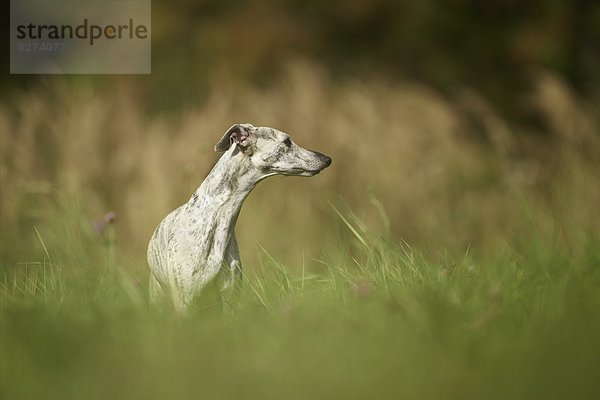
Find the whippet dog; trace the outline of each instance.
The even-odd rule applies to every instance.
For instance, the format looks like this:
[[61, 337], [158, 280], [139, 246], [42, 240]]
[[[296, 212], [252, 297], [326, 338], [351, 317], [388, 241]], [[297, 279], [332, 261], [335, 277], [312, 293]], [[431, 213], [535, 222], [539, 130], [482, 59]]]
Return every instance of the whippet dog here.
[[241, 279], [242, 272], [239, 251], [234, 231], [237, 219], [243, 202], [259, 181], [274, 175], [314, 176], [331, 164], [331, 158], [320, 153], [302, 148], [292, 141], [287, 133], [268, 127], [255, 127], [250, 124], [237, 124], [229, 128], [213, 149], [217, 152], [224, 152], [209, 174], [187, 202], [167, 215], [157, 227], [149, 243], [147, 255], [150, 271], [149, 293], [151, 304], [156, 304], [166, 296], [170, 297], [177, 311], [184, 311], [205, 286], [219, 276], [217, 281], [222, 298], [226, 301]]

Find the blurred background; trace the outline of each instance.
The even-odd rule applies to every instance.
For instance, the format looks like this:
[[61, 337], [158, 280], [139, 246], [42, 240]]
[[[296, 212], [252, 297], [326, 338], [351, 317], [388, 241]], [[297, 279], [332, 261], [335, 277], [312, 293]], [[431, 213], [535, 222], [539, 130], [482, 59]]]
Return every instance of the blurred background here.
[[0, 79], [0, 260], [5, 271], [22, 261], [42, 258], [46, 248], [52, 255], [69, 256], [81, 237], [90, 242], [107, 240], [97, 222], [109, 211], [116, 212], [116, 245], [119, 256], [145, 280], [145, 248], [154, 228], [167, 213], [186, 201], [219, 157], [211, 148], [231, 124], [241, 122], [270, 126], [288, 132], [298, 144], [333, 156], [333, 166], [313, 179], [273, 177], [258, 186], [243, 207], [237, 229], [243, 260], [249, 269], [262, 258], [260, 246], [293, 269], [314, 265], [324, 251], [349, 239], [348, 233], [331, 206], [355, 212], [373, 232], [395, 241], [403, 240], [433, 254], [472, 251], [486, 254], [524, 236], [531, 224], [561, 232], [558, 240], [573, 241], [582, 230], [597, 237], [600, 226], [600, 168], [600, 3], [592, 0], [552, 1], [495, 0], [491, 1], [338, 1], [287, 2], [265, 1], [152, 1], [152, 75], [143, 76], [9, 76], [7, 61]]

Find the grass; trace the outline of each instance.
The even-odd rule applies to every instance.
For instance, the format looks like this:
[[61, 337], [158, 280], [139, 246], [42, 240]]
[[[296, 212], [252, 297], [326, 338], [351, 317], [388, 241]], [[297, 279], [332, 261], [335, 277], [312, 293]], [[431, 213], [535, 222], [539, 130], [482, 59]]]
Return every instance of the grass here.
[[[317, 66], [297, 62], [285, 77], [260, 90], [233, 78], [216, 80], [204, 103], [167, 115], [143, 110], [134, 82], [118, 80], [104, 88], [82, 79], [49, 79], [30, 91], [16, 93], [0, 105], [0, 397], [4, 399], [92, 399], [235, 398], [596, 399], [600, 394], [597, 361], [600, 357], [600, 186], [598, 116], [560, 77], [543, 71], [533, 77], [527, 93], [520, 94], [536, 127], [506, 119], [473, 87], [441, 94], [424, 84], [328, 78]], [[236, 229], [246, 277], [234, 314], [224, 315], [211, 289], [187, 317], [147, 309], [145, 248], [152, 231], [168, 211], [185, 201], [215, 162], [212, 146], [229, 125], [245, 121], [284, 129], [300, 144], [333, 156], [333, 165], [314, 179], [270, 178], [247, 198]], [[96, 224], [96, 233], [91, 222], [111, 210], [118, 216], [115, 224]]]
[[224, 315], [213, 297], [181, 318], [167, 311], [150, 310], [145, 303], [145, 274], [131, 274], [122, 255], [113, 264], [111, 244], [83, 237], [68, 247], [87, 249], [62, 260], [53, 259], [52, 248], [47, 248], [42, 262], [18, 265], [0, 287], [1, 395], [5, 399], [268, 398], [322, 398], [577, 399], [596, 398], [600, 392], [597, 378], [600, 355], [600, 244], [594, 236], [581, 233], [579, 241], [565, 246], [558, 230], [541, 230], [532, 222], [530, 230], [491, 257], [480, 257], [466, 250], [462, 256], [427, 256], [403, 242], [398, 243], [372, 233], [353, 213], [338, 210], [340, 226], [352, 233], [339, 246], [323, 254], [315, 268], [291, 269], [279, 263], [264, 249], [259, 250], [260, 264], [247, 274], [235, 313]]
[[[193, 104], [173, 114], [149, 113], [142, 108], [136, 88], [119, 80], [103, 89], [82, 80], [53, 79], [28, 92], [16, 92], [10, 102], [0, 103], [0, 221], [0, 260], [13, 264], [31, 258], [32, 250], [40, 245], [33, 224], [42, 231], [56, 213], [58, 197], [78, 198], [85, 206], [86, 219], [92, 220], [112, 209], [118, 216], [119, 249], [129, 254], [144, 254], [148, 238], [162, 217], [188, 199], [218, 158], [212, 147], [234, 121], [277, 127], [289, 133], [298, 144], [331, 155], [334, 163], [324, 173], [310, 179], [277, 177], [259, 185], [245, 203], [236, 233], [246, 262], [256, 262], [256, 241], [268, 244], [271, 255], [287, 263], [319, 257], [322, 248], [336, 247], [336, 232], [314, 227], [336, 226], [338, 217], [326, 205], [341, 195], [373, 230], [404, 239], [426, 252], [442, 249], [458, 253], [470, 246], [495, 248], [498, 237], [502, 240], [521, 230], [522, 220], [517, 200], [521, 194], [532, 201], [531, 213], [538, 219], [550, 214], [576, 227], [599, 229], [600, 209], [590, 206], [600, 198], [599, 172], [596, 160], [600, 158], [600, 140], [594, 108], [587, 105], [557, 76], [546, 73], [535, 79], [523, 97], [532, 100], [527, 107], [542, 127], [539, 131], [504, 118], [473, 88], [442, 95], [425, 84], [354, 80], [338, 81], [324, 74], [316, 65], [298, 62], [290, 66], [288, 73], [263, 90], [238, 81], [216, 80], [204, 104]], [[274, 226], [287, 227], [285, 236]]]

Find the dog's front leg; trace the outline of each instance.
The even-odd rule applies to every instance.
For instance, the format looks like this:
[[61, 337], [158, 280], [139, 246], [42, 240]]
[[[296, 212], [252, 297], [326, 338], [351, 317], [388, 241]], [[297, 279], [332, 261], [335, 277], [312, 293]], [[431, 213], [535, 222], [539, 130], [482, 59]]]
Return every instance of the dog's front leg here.
[[224, 311], [231, 312], [234, 305], [237, 302], [241, 288], [242, 276], [242, 269], [238, 245], [234, 232], [231, 238], [226, 251], [223, 269], [222, 270], [223, 278], [220, 285], [220, 292]]

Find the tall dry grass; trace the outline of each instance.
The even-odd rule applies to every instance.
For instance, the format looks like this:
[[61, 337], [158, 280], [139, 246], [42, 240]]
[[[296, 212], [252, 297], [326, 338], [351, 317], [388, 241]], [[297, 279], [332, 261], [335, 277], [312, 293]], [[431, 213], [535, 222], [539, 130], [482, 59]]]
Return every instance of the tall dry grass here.
[[[533, 223], [544, 229], [557, 225], [564, 241], [574, 240], [581, 229], [597, 233], [599, 226], [600, 173], [596, 161], [600, 155], [597, 115], [557, 76], [544, 71], [532, 77], [532, 91], [521, 99], [542, 125], [543, 136], [505, 119], [477, 91], [467, 87], [445, 95], [416, 82], [354, 81], [335, 82], [313, 65], [299, 62], [290, 67], [285, 78], [267, 89], [257, 89], [223, 76], [215, 80], [205, 103], [194, 105], [176, 115], [150, 115], [143, 110], [139, 93], [131, 84], [105, 88], [53, 79], [36, 91], [22, 93], [0, 107], [1, 258], [6, 265], [31, 256], [32, 247], [42, 251], [33, 225], [41, 231], [71, 207], [79, 207], [90, 221], [112, 209], [118, 214], [117, 233], [119, 251], [134, 258], [142, 269], [146, 243], [156, 225], [167, 212], [185, 201], [220, 156], [212, 152], [213, 145], [232, 123], [241, 122], [272, 126], [291, 133], [297, 143], [333, 156], [333, 166], [314, 179], [272, 178], [258, 187], [243, 208], [237, 230], [245, 264], [252, 265], [260, 255], [257, 243], [294, 268], [309, 263], [326, 247], [349, 238], [328, 203], [349, 205], [376, 233], [436, 252], [497, 249]], [[49, 246], [61, 248], [60, 237], [48, 237]], [[73, 229], [87, 229], [83, 224]]]

